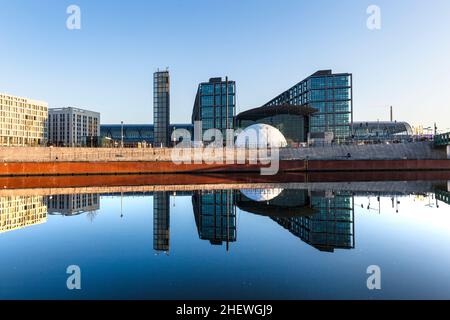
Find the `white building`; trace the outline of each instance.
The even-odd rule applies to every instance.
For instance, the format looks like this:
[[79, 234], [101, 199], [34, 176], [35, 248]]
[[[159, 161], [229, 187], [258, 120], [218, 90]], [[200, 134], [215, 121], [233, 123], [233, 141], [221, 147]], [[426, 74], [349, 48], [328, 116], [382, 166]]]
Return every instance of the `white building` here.
[[53, 108], [49, 109], [48, 134], [49, 143], [58, 146], [76, 147], [83, 146], [89, 146], [89, 141], [100, 136], [100, 113], [90, 111], [71, 107], [65, 108]]
[[46, 129], [48, 114], [48, 103], [1, 93], [0, 93], [0, 146], [35, 146], [44, 145], [46, 141]]

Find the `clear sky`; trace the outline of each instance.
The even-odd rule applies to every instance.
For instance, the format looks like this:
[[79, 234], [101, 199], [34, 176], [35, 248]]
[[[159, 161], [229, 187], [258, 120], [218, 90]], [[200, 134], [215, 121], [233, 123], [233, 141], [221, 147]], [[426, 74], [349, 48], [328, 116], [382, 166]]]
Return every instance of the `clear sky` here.
[[[102, 123], [152, 123], [152, 74], [159, 68], [171, 70], [171, 123], [189, 122], [198, 83], [213, 77], [226, 75], [237, 82], [238, 112], [259, 106], [319, 69], [332, 69], [336, 72], [351, 72], [354, 76], [354, 108], [356, 120], [389, 120], [389, 106], [393, 105], [396, 119], [429, 126], [436, 120], [440, 129], [450, 128], [450, 1], [446, 0], [309, 0], [130, 0], [126, 1], [112, 0], [0, 0], [0, 92], [48, 101], [51, 107], [75, 106], [102, 112]], [[366, 25], [367, 7], [373, 3], [381, 8], [381, 30], [369, 30]], [[66, 29], [67, 7], [76, 3], [81, 9], [81, 30]]]

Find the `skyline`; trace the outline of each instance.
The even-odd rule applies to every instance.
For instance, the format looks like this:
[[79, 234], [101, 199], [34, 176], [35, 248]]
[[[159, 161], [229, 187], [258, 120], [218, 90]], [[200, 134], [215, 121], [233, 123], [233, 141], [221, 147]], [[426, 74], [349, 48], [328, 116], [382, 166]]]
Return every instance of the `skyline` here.
[[[450, 85], [450, 62], [446, 57], [450, 52], [450, 44], [443, 41], [450, 26], [450, 21], [445, 21], [446, 12], [450, 11], [450, 2], [437, 0], [431, 6], [425, 1], [390, 3], [386, 1], [346, 1], [338, 4], [322, 0], [314, 3], [303, 1], [285, 1], [278, 3], [251, 0], [229, 3], [223, 1], [187, 3], [180, 1], [149, 3], [145, 1], [133, 1], [127, 4], [80, 1], [54, 3], [48, 0], [35, 3], [29, 0], [16, 3], [0, 0], [3, 9], [0, 13], [0, 33], [7, 50], [0, 50], [0, 65], [6, 77], [0, 78], [0, 92], [47, 101], [50, 108], [73, 106], [96, 111], [102, 113], [102, 123], [153, 123], [153, 109], [152, 78], [153, 72], [168, 66], [171, 74], [171, 123], [188, 123], [198, 84], [216, 76], [227, 76], [237, 84], [237, 113], [262, 105], [274, 97], [320, 69], [331, 69], [335, 72], [351, 72], [354, 77], [354, 104], [355, 120], [388, 120], [390, 106], [394, 106], [394, 119], [416, 125], [431, 126], [435, 121], [441, 130], [450, 129], [450, 92], [444, 89]], [[81, 7], [82, 30], [69, 30], [64, 26], [67, 18], [66, 9], [71, 3]], [[369, 30], [366, 26], [367, 6], [375, 4], [381, 7], [381, 30]], [[226, 21], [230, 20], [225, 29], [218, 21]]]

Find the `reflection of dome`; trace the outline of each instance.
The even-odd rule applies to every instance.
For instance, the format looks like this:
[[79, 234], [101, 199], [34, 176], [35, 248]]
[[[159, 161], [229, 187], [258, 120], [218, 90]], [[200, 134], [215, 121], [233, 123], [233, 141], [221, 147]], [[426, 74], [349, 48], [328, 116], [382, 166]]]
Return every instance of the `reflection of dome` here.
[[283, 191], [283, 189], [279, 188], [273, 188], [271, 189], [249, 189], [241, 190], [240, 192], [250, 199], [257, 202], [264, 202], [269, 201], [275, 198], [280, 195]]
[[285, 138], [281, 132], [276, 128], [266, 124], [255, 124], [248, 127], [242, 132], [237, 137], [235, 145], [239, 148], [258, 147], [258, 148], [273, 147], [287, 147], [287, 142]]

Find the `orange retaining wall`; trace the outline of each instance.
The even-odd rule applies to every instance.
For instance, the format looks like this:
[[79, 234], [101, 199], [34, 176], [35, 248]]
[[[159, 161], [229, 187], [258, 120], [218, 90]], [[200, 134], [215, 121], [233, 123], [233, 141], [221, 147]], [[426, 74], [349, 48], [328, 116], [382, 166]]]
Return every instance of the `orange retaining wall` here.
[[[177, 165], [172, 162], [143, 162], [16, 162], [0, 163], [0, 176], [21, 176], [58, 175], [115, 174], [138, 174], [161, 173], [195, 173], [260, 172], [262, 165], [241, 165], [235, 164], [231, 165], [223, 164], [185, 164]], [[320, 172], [333, 171], [384, 171], [425, 170], [450, 170], [450, 160], [312, 160], [308, 161], [300, 160], [281, 160], [279, 166], [279, 172], [303, 172], [316, 171]]]

